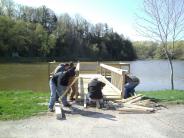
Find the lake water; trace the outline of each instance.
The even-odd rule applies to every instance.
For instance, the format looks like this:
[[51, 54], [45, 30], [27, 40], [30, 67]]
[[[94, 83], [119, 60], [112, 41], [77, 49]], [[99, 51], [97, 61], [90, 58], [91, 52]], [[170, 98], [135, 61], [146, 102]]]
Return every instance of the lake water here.
[[[139, 77], [141, 81], [140, 85], [138, 85], [136, 89], [139, 90], [160, 90], [169, 89], [171, 88], [170, 77], [170, 67], [168, 61], [164, 60], [151, 60], [147, 61], [136, 61], [130, 62], [131, 66], [131, 73]], [[174, 73], [174, 79], [175, 89], [184, 90], [184, 61], [173, 61]]]
[[[23, 90], [44, 91], [49, 91], [48, 82], [48, 63], [40, 63], [22, 64], [16, 63], [8, 64], [10, 63], [4, 64], [0, 63], [0, 89], [3, 90], [13, 90], [11, 89], [19, 90]], [[138, 76], [142, 82], [137, 86], [136, 90], [142, 91], [153, 90], [159, 90], [170, 89], [170, 71], [168, 61], [164, 60], [149, 60], [145, 61], [137, 61], [127, 62], [131, 64], [131, 70], [130, 70], [132, 74]], [[184, 90], [184, 61], [173, 61], [174, 69], [174, 77], [175, 89]], [[90, 69], [95, 68], [93, 69], [97, 68], [90, 63], [85, 67]], [[50, 67], [52, 71], [55, 68], [57, 64], [56, 64]]]

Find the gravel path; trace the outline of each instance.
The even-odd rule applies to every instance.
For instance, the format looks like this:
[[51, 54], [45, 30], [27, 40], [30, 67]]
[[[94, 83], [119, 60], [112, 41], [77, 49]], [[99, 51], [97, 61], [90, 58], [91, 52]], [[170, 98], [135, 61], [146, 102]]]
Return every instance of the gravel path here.
[[105, 111], [93, 108], [89, 108], [84, 110], [77, 109], [72, 114], [68, 111], [66, 114], [66, 120], [56, 120], [55, 114], [51, 113], [48, 113], [45, 115], [34, 117], [27, 119], [15, 121], [0, 121], [0, 138], [184, 138], [184, 105], [170, 105], [167, 110], [164, 108], [152, 114], [120, 114], [116, 111], [105, 110]]

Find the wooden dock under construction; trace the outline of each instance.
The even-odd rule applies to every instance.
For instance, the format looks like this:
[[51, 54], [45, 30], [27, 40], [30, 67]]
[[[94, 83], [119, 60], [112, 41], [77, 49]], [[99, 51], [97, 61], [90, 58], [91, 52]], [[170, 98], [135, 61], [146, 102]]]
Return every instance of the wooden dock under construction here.
[[[148, 113], [153, 112], [156, 110], [153, 108], [143, 106], [147, 104], [144, 104], [149, 102], [149, 100], [144, 100], [144, 102], [139, 105], [140, 103], [137, 106], [136, 102], [140, 101], [142, 99], [142, 95], [140, 94], [131, 97], [127, 99], [123, 99], [124, 95], [125, 75], [126, 73], [130, 73], [130, 64], [126, 63], [121, 63], [117, 64], [113, 63], [101, 63], [97, 62], [89, 63], [90, 62], [82, 63], [78, 62], [76, 65], [76, 77], [73, 81], [67, 88], [63, 94], [59, 97], [61, 98], [70, 90], [71, 86], [75, 83], [77, 83], [79, 95], [78, 99], [84, 102], [84, 107], [87, 107], [86, 101], [88, 90], [88, 85], [91, 80], [95, 78], [99, 78], [98, 79], [106, 84], [104, 88], [102, 89], [103, 97], [104, 100], [109, 101], [109, 100], [120, 103], [121, 107], [118, 107], [116, 110], [120, 111], [120, 113], [125, 113], [136, 112], [143, 113], [141, 112]], [[58, 103], [57, 102], [55, 106], [57, 119], [63, 118], [62, 105]], [[48, 74], [50, 77], [50, 70], [51, 64], [56, 62], [50, 62], [48, 66]]]

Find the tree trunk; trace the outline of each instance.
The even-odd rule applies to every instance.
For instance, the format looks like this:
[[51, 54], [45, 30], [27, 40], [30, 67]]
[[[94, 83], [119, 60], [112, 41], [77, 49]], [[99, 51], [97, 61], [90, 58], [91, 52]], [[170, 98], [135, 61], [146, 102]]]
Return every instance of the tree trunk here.
[[170, 76], [171, 86], [171, 90], [174, 90], [174, 79], [173, 81], [174, 77], [173, 68], [172, 59], [168, 51], [167, 50], [166, 48], [165, 51], [167, 57], [169, 61], [170, 69], [171, 73]]

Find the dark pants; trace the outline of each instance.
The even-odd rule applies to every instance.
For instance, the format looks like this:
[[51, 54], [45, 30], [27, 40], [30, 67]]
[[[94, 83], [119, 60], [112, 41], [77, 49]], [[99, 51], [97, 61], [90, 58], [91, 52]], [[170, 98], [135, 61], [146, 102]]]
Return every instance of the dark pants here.
[[124, 99], [131, 97], [133, 94], [134, 96], [135, 88], [139, 83], [137, 82], [130, 82], [125, 84], [125, 88]]

